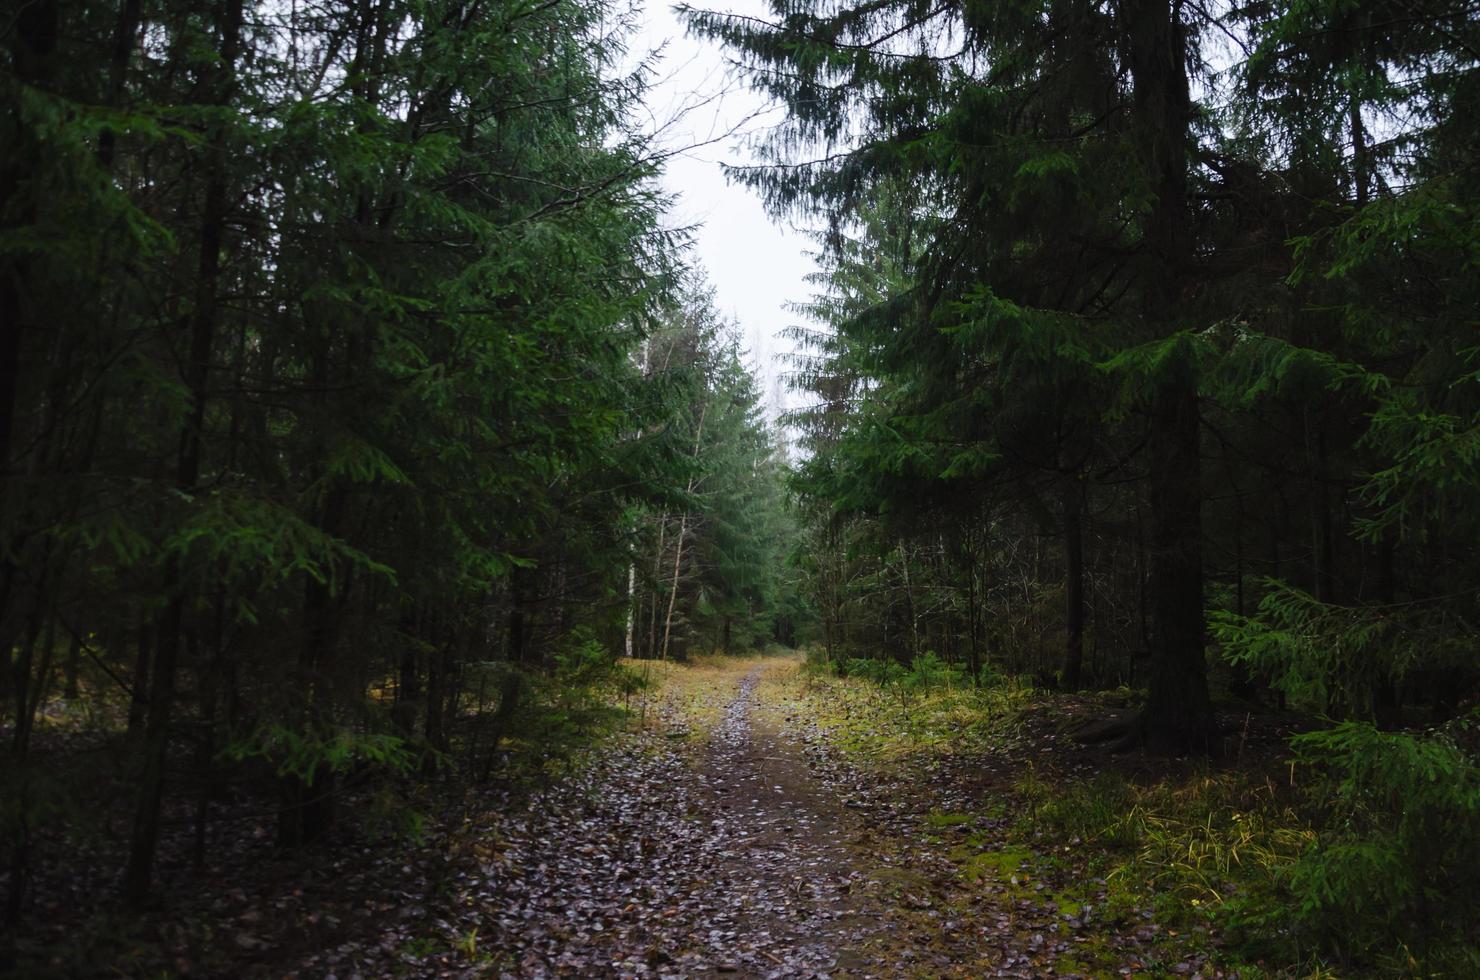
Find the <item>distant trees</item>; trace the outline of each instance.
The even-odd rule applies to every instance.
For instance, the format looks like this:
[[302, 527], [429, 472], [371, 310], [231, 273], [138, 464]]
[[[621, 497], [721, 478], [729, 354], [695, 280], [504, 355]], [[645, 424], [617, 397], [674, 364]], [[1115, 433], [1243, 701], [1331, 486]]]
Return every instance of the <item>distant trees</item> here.
[[[862, 649], [880, 641], [906, 661], [925, 643], [953, 657], [1055, 676], [1060, 684], [1132, 682], [1148, 687], [1146, 705], [1121, 742], [1206, 752], [1217, 744], [1206, 673], [1207, 616], [1232, 667], [1220, 676], [1245, 696], [1270, 684], [1316, 710], [1395, 723], [1403, 705], [1445, 713], [1475, 688], [1475, 648], [1466, 633], [1480, 567], [1464, 533], [1480, 499], [1470, 438], [1476, 425], [1474, 345], [1457, 334], [1475, 324], [1474, 286], [1458, 273], [1474, 254], [1474, 164], [1456, 149], [1474, 136], [1477, 32], [1467, 5], [1206, 8], [1163, 2], [921, 5], [824, 1], [777, 5], [769, 22], [690, 9], [692, 28], [727, 45], [790, 116], [766, 146], [769, 166], [737, 172], [778, 211], [820, 217], [826, 267], [797, 377], [815, 404], [798, 415], [808, 455], [798, 485], [810, 524], [808, 571], [829, 646]], [[1358, 677], [1367, 693], [1355, 698], [1335, 691]]]
[[694, 281], [669, 316], [645, 342], [641, 358], [647, 376], [657, 382], [666, 376], [681, 407], [669, 435], [684, 451], [678, 462], [684, 472], [678, 492], [649, 509], [638, 522], [637, 558], [632, 569], [633, 616], [630, 620], [628, 646], [634, 654], [664, 659], [694, 650], [741, 651], [777, 639], [794, 641], [796, 620], [806, 615], [790, 597], [783, 552], [792, 522], [784, 495], [784, 464], [780, 447], [762, 411], [759, 391], [741, 356], [732, 328], [720, 320], [706, 286]]
[[[662, 226], [654, 147], [630, 121], [644, 72], [618, 73], [625, 21], [602, 2], [181, 3], [165, 0], [69, 5], [42, 1], [17, 6], [0, 26], [0, 471], [0, 686], [10, 743], [0, 797], [14, 918], [35, 868], [34, 828], [70, 799], [54, 763], [34, 757], [35, 722], [62, 687], [93, 712], [115, 758], [135, 794], [124, 890], [136, 902], [150, 890], [165, 810], [188, 802], [200, 855], [226, 782], [248, 772], [270, 772], [282, 844], [308, 843], [330, 828], [340, 781], [360, 766], [410, 769], [454, 757], [473, 773], [486, 771], [533, 678], [569, 646], [620, 653], [633, 602], [628, 569], [656, 560], [661, 573], [641, 585], [671, 598], [662, 622], [687, 647], [768, 639], [775, 564], [755, 550], [779, 515], [778, 461], [738, 353], [711, 328], [690, 358], [655, 365], [678, 305], [676, 236]], [[672, 543], [655, 551], [640, 536], [653, 525]]]

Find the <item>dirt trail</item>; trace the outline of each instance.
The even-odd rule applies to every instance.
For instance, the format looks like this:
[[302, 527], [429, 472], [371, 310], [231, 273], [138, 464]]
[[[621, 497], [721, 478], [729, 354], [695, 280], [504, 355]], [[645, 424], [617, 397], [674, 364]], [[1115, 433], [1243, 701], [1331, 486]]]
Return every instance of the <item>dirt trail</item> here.
[[856, 969], [866, 966], [859, 947], [879, 922], [880, 910], [858, 889], [863, 875], [846, 841], [858, 835], [858, 817], [841, 806], [812, 776], [798, 745], [755, 716], [756, 687], [760, 672], [757, 668], [743, 679], [711, 741], [702, 775], [713, 795], [714, 815], [709, 825], [725, 842], [717, 856], [722, 860], [702, 887], [713, 890], [724, 904], [736, 934], [761, 955], [729, 965], [771, 974], [779, 967], [789, 974], [824, 974], [837, 969]]
[[494, 964], [504, 976], [805, 977], [882, 974], [856, 948], [879, 928], [880, 907], [858, 888], [862, 875], [848, 841], [861, 832], [858, 818], [812, 777], [799, 746], [759, 718], [756, 693], [760, 667], [742, 675], [732, 670], [700, 695], [720, 714], [707, 739], [689, 739], [693, 713], [665, 704], [647, 734], [620, 739], [589, 768], [536, 800], [528, 815], [503, 827], [503, 846], [482, 880], [467, 883], [464, 901], [480, 904], [491, 944], [514, 955]]
[[488, 957], [478, 968], [443, 970], [441, 976], [758, 977], [1043, 976], [1058, 941], [1036, 913], [961, 891], [959, 876], [938, 849], [921, 843], [919, 807], [933, 805], [833, 760], [803, 725], [760, 703], [766, 672], [792, 666], [776, 662], [719, 668], [703, 683], [656, 706], [643, 733], [619, 737], [579, 774], [562, 781], [498, 827], [495, 853], [453, 891], [461, 922], [478, 921], [478, 942]]

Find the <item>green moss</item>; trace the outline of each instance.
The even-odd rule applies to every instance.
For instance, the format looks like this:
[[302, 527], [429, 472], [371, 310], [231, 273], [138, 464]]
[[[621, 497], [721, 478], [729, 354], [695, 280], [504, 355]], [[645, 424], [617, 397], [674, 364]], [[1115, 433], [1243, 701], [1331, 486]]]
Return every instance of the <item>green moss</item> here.
[[1033, 855], [1032, 851], [1026, 848], [1017, 846], [1007, 846], [996, 850], [981, 851], [965, 856], [960, 862], [962, 876], [970, 881], [978, 881], [985, 877], [990, 876], [1002, 881], [1009, 881]]
[[1060, 915], [1074, 917], [1081, 913], [1086, 903], [1079, 898], [1063, 894], [1055, 894], [1047, 897], [1054, 902]]
[[935, 829], [941, 829], [965, 825], [971, 823], [973, 818], [970, 814], [959, 812], [949, 812], [933, 811], [924, 818], [926, 826]]

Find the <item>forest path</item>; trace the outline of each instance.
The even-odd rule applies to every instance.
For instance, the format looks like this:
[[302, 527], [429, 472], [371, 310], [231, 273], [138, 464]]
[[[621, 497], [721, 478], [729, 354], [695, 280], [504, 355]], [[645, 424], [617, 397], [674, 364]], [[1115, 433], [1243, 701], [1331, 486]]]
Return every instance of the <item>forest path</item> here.
[[768, 670], [787, 669], [785, 662], [726, 661], [706, 669], [685, 668], [672, 674], [645, 712], [642, 732], [619, 737], [587, 767], [536, 799], [527, 816], [501, 827], [499, 857], [487, 866], [488, 878], [467, 895], [481, 907], [484, 931], [500, 954], [492, 962], [507, 976], [798, 977], [878, 975], [857, 949], [878, 927], [880, 909], [856, 887], [864, 875], [850, 840], [861, 836], [860, 818], [829, 793], [810, 772], [802, 746], [758, 711], [760, 680]]
[[[656, 681], [626, 730], [604, 739], [584, 761], [526, 797], [470, 811], [401, 862], [374, 862], [374, 874], [326, 881], [338, 908], [315, 888], [309, 921], [335, 926], [295, 968], [240, 971], [238, 975], [366, 980], [372, 977], [917, 978], [1184, 976], [1210, 979], [1229, 975], [1175, 930], [1159, 926], [1151, 909], [1107, 903], [1107, 884], [1079, 840], [1043, 836], [1024, 824], [1021, 783], [1060, 736], [1043, 729], [981, 744], [944, 744], [904, 754], [876, 749], [891, 742], [901, 719], [890, 696], [806, 674], [798, 658], [705, 659], [686, 665], [638, 665]], [[949, 732], [980, 717], [978, 705], [937, 730]], [[349, 942], [334, 920], [362, 923]]]
[[780, 658], [687, 668], [669, 677], [638, 734], [620, 737], [588, 767], [535, 800], [529, 814], [502, 827], [500, 855], [463, 901], [476, 904], [487, 949], [505, 976], [763, 977], [1040, 976], [1053, 946], [1012, 908], [965, 895], [954, 865], [920, 836], [919, 807], [931, 801], [901, 798], [905, 788], [843, 764], [804, 722], [769, 697], [773, 679], [793, 675], [798, 664]]
[[720, 861], [700, 886], [720, 896], [735, 917], [733, 928], [743, 958], [733, 965], [761, 974], [819, 975], [866, 965], [859, 948], [877, 922], [880, 910], [854, 888], [863, 876], [857, 854], [847, 843], [859, 837], [858, 819], [813, 778], [799, 744], [756, 711], [760, 667], [746, 673], [702, 757], [702, 777], [709, 785], [714, 809], [709, 824], [725, 842], [718, 853]]

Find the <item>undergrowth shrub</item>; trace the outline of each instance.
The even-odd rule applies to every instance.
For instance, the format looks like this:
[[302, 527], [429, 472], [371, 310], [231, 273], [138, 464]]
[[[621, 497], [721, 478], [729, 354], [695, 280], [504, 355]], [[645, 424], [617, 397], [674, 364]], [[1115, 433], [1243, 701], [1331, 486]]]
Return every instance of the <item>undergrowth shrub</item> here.
[[484, 768], [485, 778], [497, 765], [502, 776], [517, 782], [542, 781], [560, 774], [581, 760], [595, 737], [614, 727], [632, 711], [631, 697], [650, 685], [650, 663], [638, 670], [606, 650], [588, 631], [577, 631], [551, 656], [546, 669], [534, 669], [498, 661], [481, 664], [498, 693], [495, 710], [477, 713], [484, 726], [475, 736], [498, 747]]
[[854, 657], [838, 662], [842, 676], [862, 679], [875, 683], [882, 687], [891, 687], [901, 683], [908, 671], [895, 660]]
[[[892, 659], [858, 657], [827, 659], [821, 656], [810, 657], [801, 674], [801, 687], [808, 697], [824, 696], [820, 716], [842, 731], [844, 747], [878, 757], [949, 747], [951, 751], [980, 749], [1015, 735], [1035, 692], [1023, 679], [990, 674], [992, 686], [973, 684], [967, 671], [928, 650], [906, 666]], [[834, 676], [866, 683], [837, 683]]]
[[625, 706], [632, 696], [647, 685], [647, 680], [640, 672], [619, 661], [587, 631], [577, 631], [571, 643], [553, 656], [553, 669], [545, 686], [545, 699], [551, 709], [548, 721], [557, 724], [570, 724], [583, 735], [596, 723], [617, 711], [619, 701]]
[[220, 754], [222, 759], [238, 762], [266, 761], [280, 777], [293, 777], [310, 787], [326, 774], [338, 775], [357, 770], [371, 770], [390, 775], [404, 775], [412, 770], [419, 759], [404, 737], [386, 732], [365, 732], [347, 729], [320, 734], [304, 732], [276, 723], [263, 725], [226, 746]]
[[1315, 841], [1314, 833], [1291, 807], [1279, 800], [1270, 784], [1239, 774], [1207, 773], [1182, 781], [1140, 786], [1108, 770], [1091, 779], [1055, 787], [1031, 772], [1019, 780], [1016, 791], [1025, 804], [1024, 830], [1103, 849], [1107, 857], [1111, 908], [1129, 909], [1151, 900], [1167, 921], [1194, 920], [1249, 925], [1251, 911], [1279, 908], [1283, 874]]
[[962, 668], [949, 664], [932, 651], [927, 651], [912, 660], [910, 667], [904, 678], [904, 684], [912, 690], [927, 690], [938, 687], [959, 687], [967, 675]]
[[857, 657], [836, 661], [836, 670], [840, 676], [857, 678], [869, 681], [900, 694], [922, 692], [938, 688], [959, 687], [968, 677], [962, 668], [948, 663], [933, 651], [927, 651], [913, 659], [908, 667], [891, 658], [882, 659]]
[[1034, 821], [1067, 837], [1107, 847], [1124, 847], [1136, 843], [1140, 838], [1144, 813], [1138, 804], [1135, 788], [1122, 777], [1112, 772], [1100, 772], [1092, 781], [1072, 783], [1060, 793], [1039, 792], [1032, 814]]
[[418, 845], [425, 841], [430, 822], [428, 814], [411, 799], [406, 788], [391, 781], [384, 780], [377, 783], [359, 809], [360, 825], [367, 833], [375, 837]]
[[836, 673], [835, 662], [829, 655], [825, 647], [811, 646], [805, 649], [801, 669], [804, 674]]
[[1256, 616], [1215, 613], [1210, 624], [1228, 662], [1261, 676], [1296, 704], [1342, 720], [1334, 727], [1294, 738], [1296, 757], [1316, 770], [1311, 812], [1320, 829], [1318, 845], [1306, 849], [1281, 873], [1279, 901], [1245, 909], [1245, 932], [1313, 950], [1355, 966], [1396, 972], [1480, 976], [1480, 959], [1472, 936], [1480, 933], [1480, 783], [1474, 739], [1480, 716], [1475, 713], [1428, 732], [1383, 732], [1373, 725], [1395, 688], [1414, 675], [1441, 669], [1473, 670], [1473, 638], [1455, 635], [1446, 607], [1425, 604], [1364, 608], [1324, 602], [1286, 583], [1267, 578]]
[[1480, 928], [1480, 772], [1473, 752], [1461, 746], [1480, 724], [1480, 714], [1472, 713], [1437, 730], [1417, 734], [1380, 731], [1368, 723], [1350, 722], [1293, 739], [1300, 758], [1323, 771], [1315, 802], [1329, 813], [1319, 848], [1308, 849], [1288, 875], [1298, 930], [1350, 963], [1384, 963], [1400, 970], [1409, 961], [1460, 975], [1480, 975], [1480, 956], [1472, 946]]
[[1480, 933], [1480, 773], [1471, 744], [1480, 730], [1480, 715], [1472, 714], [1431, 733], [1385, 733], [1366, 723], [1350, 722], [1293, 739], [1298, 759], [1319, 773], [1304, 810], [1271, 783], [1238, 773], [1208, 773], [1181, 781], [1139, 786], [1114, 773], [1102, 772], [1093, 779], [1055, 787], [1030, 770], [1015, 787], [1024, 805], [1024, 830], [1105, 849], [1110, 865], [1106, 879], [1127, 907], [1151, 899], [1167, 919], [1201, 918], [1224, 927], [1246, 956], [1309, 963], [1312, 956], [1385, 975], [1480, 976], [1474, 936]]

